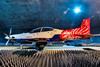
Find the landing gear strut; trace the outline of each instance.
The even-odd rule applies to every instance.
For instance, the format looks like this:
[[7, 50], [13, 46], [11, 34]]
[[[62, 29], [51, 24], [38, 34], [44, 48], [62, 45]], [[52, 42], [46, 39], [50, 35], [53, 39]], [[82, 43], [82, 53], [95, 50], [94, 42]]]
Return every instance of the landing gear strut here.
[[40, 50], [44, 50], [42, 49], [46, 46], [47, 42], [38, 42], [36, 43], [36, 47], [40, 52]]

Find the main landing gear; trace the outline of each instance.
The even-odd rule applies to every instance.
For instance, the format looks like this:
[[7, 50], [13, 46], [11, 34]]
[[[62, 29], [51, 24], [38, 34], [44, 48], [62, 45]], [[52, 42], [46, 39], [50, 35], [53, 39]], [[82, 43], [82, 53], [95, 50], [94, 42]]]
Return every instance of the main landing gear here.
[[36, 42], [36, 46], [37, 50], [41, 51], [42, 50], [43, 50], [47, 43], [48, 42]]

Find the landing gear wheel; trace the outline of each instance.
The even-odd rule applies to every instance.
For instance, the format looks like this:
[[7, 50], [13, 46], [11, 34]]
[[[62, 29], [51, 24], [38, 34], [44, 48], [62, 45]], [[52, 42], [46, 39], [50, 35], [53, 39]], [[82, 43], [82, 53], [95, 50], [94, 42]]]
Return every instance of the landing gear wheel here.
[[47, 42], [38, 42], [36, 43], [36, 47], [39, 51], [44, 50], [42, 49], [46, 46]]

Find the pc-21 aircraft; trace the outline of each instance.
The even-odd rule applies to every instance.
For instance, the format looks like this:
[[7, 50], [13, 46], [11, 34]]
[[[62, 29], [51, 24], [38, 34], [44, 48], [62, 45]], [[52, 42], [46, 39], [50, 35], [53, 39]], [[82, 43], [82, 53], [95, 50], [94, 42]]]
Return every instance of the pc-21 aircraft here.
[[31, 32], [27, 33], [15, 34], [11, 35], [11, 29], [9, 35], [6, 35], [5, 39], [8, 39], [7, 43], [6, 41], [6, 46], [8, 44], [10, 40], [17, 40], [15, 41], [20, 40], [22, 40], [36, 42], [36, 46], [40, 49], [44, 47], [47, 43], [49, 40], [49, 42], [62, 41], [70, 40], [81, 39], [85, 39], [89, 38], [93, 36], [100, 36], [100, 34], [91, 34], [90, 31], [90, 18], [85, 18], [87, 19], [83, 19], [81, 26], [77, 28], [73, 29], [62, 30], [49, 27], [40, 27], [32, 30]]

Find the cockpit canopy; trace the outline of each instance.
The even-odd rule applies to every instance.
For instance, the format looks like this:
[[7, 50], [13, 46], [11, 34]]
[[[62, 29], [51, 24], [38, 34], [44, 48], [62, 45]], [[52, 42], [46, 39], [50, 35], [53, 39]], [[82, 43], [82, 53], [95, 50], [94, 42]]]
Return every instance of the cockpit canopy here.
[[50, 27], [41, 27], [34, 29], [31, 31], [29, 32], [31, 33], [42, 32], [49, 31], [51, 31], [55, 28]]

